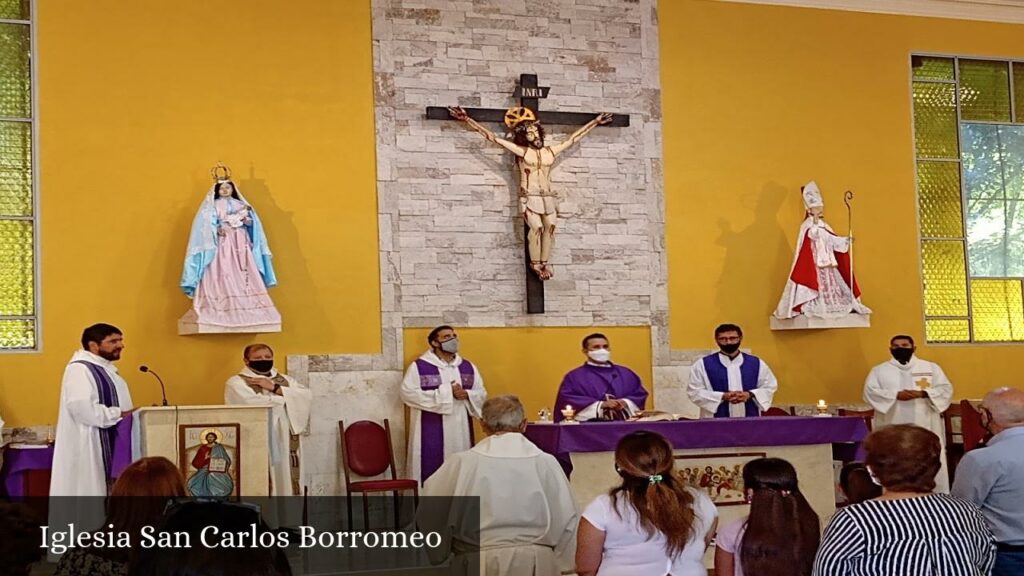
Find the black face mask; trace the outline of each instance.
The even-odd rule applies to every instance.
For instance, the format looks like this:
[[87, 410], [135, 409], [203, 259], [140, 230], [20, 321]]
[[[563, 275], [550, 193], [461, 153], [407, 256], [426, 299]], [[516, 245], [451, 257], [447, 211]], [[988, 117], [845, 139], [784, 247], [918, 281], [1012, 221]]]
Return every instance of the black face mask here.
[[913, 355], [915, 350], [911, 348], [891, 348], [890, 351], [894, 359], [895, 359], [901, 364], [907, 364]]
[[273, 360], [249, 360], [249, 367], [253, 370], [257, 372], [264, 373], [269, 373], [273, 367]]
[[731, 355], [735, 353], [740, 347], [740, 343], [730, 343], [728, 344], [720, 344], [719, 346], [721, 351], [727, 355]]

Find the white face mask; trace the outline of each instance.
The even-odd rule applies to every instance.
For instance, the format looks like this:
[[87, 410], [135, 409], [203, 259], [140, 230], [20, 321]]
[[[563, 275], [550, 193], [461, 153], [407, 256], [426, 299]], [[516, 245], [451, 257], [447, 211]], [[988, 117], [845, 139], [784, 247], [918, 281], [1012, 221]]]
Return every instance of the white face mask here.
[[609, 361], [611, 354], [609, 350], [605, 349], [595, 349], [587, 352], [588, 357], [592, 360], [599, 363], [604, 363]]

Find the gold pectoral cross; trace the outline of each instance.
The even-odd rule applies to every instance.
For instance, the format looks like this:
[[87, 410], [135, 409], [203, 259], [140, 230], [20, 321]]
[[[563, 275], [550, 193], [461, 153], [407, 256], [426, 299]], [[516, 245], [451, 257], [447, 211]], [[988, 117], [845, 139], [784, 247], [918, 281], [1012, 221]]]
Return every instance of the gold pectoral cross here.
[[926, 377], [921, 377], [919, 380], [915, 381], [915, 384], [919, 389], [924, 390], [930, 387], [930, 380]]

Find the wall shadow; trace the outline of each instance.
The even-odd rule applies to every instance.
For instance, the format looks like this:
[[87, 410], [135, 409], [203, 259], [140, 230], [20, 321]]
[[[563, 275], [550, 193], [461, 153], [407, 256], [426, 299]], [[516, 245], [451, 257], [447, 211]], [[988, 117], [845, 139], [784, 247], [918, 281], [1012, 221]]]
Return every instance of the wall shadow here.
[[[792, 250], [787, 237], [779, 224], [779, 213], [789, 192], [781, 184], [770, 182], [765, 184], [760, 193], [748, 193], [740, 196], [738, 211], [753, 211], [754, 223], [738, 231], [733, 231], [731, 221], [722, 216], [718, 220], [719, 235], [715, 243], [725, 249], [725, 256], [716, 288], [715, 302], [723, 322], [765, 325], [782, 291], [791, 262]], [[757, 311], [758, 317], [738, 318], [734, 316], [735, 303], [741, 301], [753, 301], [754, 306], [742, 306]], [[748, 281], [757, 277], [762, 281], [753, 285]]]

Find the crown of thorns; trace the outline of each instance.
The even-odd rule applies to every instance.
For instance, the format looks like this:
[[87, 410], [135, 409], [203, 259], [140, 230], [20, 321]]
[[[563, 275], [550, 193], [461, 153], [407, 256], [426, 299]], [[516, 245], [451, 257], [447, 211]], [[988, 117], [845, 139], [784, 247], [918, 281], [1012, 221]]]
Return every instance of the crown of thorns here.
[[510, 129], [514, 129], [519, 125], [525, 122], [535, 122], [537, 119], [535, 113], [527, 107], [512, 107], [505, 112], [504, 119], [504, 124]]

